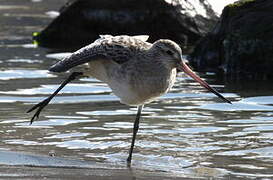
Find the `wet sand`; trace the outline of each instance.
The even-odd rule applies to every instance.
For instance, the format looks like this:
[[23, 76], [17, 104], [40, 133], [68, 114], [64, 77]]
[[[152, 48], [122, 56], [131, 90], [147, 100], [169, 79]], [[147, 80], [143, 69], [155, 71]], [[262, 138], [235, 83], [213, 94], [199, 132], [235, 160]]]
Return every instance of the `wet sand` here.
[[108, 179], [115, 180], [122, 180], [157, 179], [171, 180], [174, 179], [185, 179], [180, 175], [178, 177], [166, 172], [147, 171], [139, 170], [134, 167], [129, 168], [125, 166], [123, 167], [109, 164], [78, 160], [74, 160], [57, 157], [46, 156], [42, 155], [36, 155], [17, 152], [0, 151], [0, 179], [92, 179], [101, 180], [99, 179], [108, 180]]

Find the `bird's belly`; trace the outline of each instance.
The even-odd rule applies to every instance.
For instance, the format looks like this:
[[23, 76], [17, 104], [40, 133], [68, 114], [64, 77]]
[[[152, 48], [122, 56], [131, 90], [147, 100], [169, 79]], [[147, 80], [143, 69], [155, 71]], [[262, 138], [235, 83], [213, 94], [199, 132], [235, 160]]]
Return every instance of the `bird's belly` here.
[[175, 81], [176, 71], [175, 72], [170, 74], [170, 76], [160, 78], [158, 77], [147, 77], [144, 79], [138, 78], [137, 80], [133, 81], [128, 81], [125, 79], [121, 79], [118, 81], [116, 80], [112, 82], [108, 82], [108, 83], [114, 94], [120, 98], [120, 102], [124, 104], [131, 105], [139, 105], [146, 104], [150, 102], [155, 100], [158, 97], [166, 93], [170, 90], [173, 85]]
[[124, 91], [124, 93], [114, 92], [120, 99], [120, 102], [124, 104], [131, 105], [141, 105], [149, 103], [153, 101], [158, 97], [166, 93], [167, 91], [166, 92], [162, 92], [150, 94], [143, 94], [140, 96], [135, 93], [136, 92]]
[[119, 97], [120, 98], [120, 102], [124, 104], [131, 105], [137, 105], [144, 104], [140, 97], [132, 90], [130, 86], [127, 86], [127, 84], [123, 85], [121, 84], [119, 85], [115, 85], [114, 87], [110, 85], [110, 87], [115, 95]]
[[167, 93], [168, 89], [153, 91], [154, 92], [140, 91], [133, 89], [129, 86], [129, 87], [125, 85], [120, 85], [122, 86], [116, 86], [113, 88], [110, 86], [114, 94], [120, 98], [120, 102], [124, 104], [131, 105], [139, 105], [146, 104], [154, 100], [158, 97], [166, 93]]

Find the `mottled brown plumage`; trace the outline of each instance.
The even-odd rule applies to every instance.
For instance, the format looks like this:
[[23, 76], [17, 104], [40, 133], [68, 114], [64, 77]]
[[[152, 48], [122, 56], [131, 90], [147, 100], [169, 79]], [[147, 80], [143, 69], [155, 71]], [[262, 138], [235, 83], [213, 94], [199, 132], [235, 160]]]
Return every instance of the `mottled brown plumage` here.
[[69, 56], [61, 61], [57, 63], [50, 68], [50, 71], [57, 72], [63, 72], [77, 65], [83, 64], [98, 58], [102, 58], [112, 60], [119, 64], [121, 64], [128, 61], [141, 52], [150, 48], [151, 44], [147, 42], [148, 36], [143, 35], [141, 36], [121, 36], [101, 35], [100, 38], [91, 44], [80, 49], [73, 53]]

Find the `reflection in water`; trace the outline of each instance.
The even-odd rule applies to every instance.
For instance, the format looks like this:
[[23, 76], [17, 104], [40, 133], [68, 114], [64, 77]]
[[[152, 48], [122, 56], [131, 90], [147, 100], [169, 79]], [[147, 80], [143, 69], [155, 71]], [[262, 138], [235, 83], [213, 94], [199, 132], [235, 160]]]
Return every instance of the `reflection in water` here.
[[[223, 95], [233, 101], [232, 105], [222, 103], [214, 95], [207, 92], [189, 78], [179, 74], [174, 88], [171, 92], [145, 107], [140, 125], [132, 166], [144, 169], [182, 174], [188, 177], [232, 177], [236, 178], [253, 177], [272, 177], [273, 161], [273, 95], [271, 91], [250, 91], [251, 87], [247, 89], [226, 89], [224, 85], [215, 84], [214, 75], [209, 75], [208, 81], [221, 91]], [[24, 112], [30, 107], [52, 93], [66, 75], [49, 73], [46, 69], [57, 59], [66, 55], [52, 53], [45, 49], [30, 45], [30, 30], [25, 28], [24, 32], [9, 32], [2, 41], [0, 48], [0, 87], [0, 115], [1, 149], [30, 152], [45, 154], [54, 151], [58, 156], [125, 165], [131, 138], [131, 134], [136, 108], [122, 105], [106, 85], [92, 78], [86, 78], [75, 81], [62, 90], [60, 94], [42, 113], [39, 121], [34, 122], [30, 127], [29, 123], [30, 115]], [[48, 21], [42, 16], [35, 16], [33, 23], [39, 21], [33, 28], [36, 31], [41, 28], [40, 22]], [[9, 22], [18, 21], [13, 17], [9, 17]], [[13, 35], [17, 33], [21, 38], [14, 39]], [[23, 29], [24, 22], [19, 28]]]

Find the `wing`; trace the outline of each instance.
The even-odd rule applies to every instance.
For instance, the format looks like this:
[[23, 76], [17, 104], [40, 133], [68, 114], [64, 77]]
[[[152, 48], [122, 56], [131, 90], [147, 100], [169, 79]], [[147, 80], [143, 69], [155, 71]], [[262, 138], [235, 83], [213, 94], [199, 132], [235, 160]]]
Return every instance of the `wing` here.
[[110, 60], [114, 61], [119, 64], [126, 62], [134, 58], [138, 54], [142, 51], [149, 49], [152, 45], [146, 41], [149, 37], [145, 35], [135, 36], [121, 36], [101, 35], [99, 39], [98, 39], [93, 43], [78, 50], [62, 60], [53, 65], [49, 70], [53, 72], [64, 72], [76, 66], [87, 63], [91, 61], [100, 60]]
[[146, 42], [148, 40], [149, 36], [147, 35], [142, 35], [128, 36], [125, 35], [121, 36], [117, 36], [115, 37], [111, 35], [99, 35], [100, 37], [100, 39], [111, 38], [123, 38], [121, 37], [126, 38], [133, 38]]

